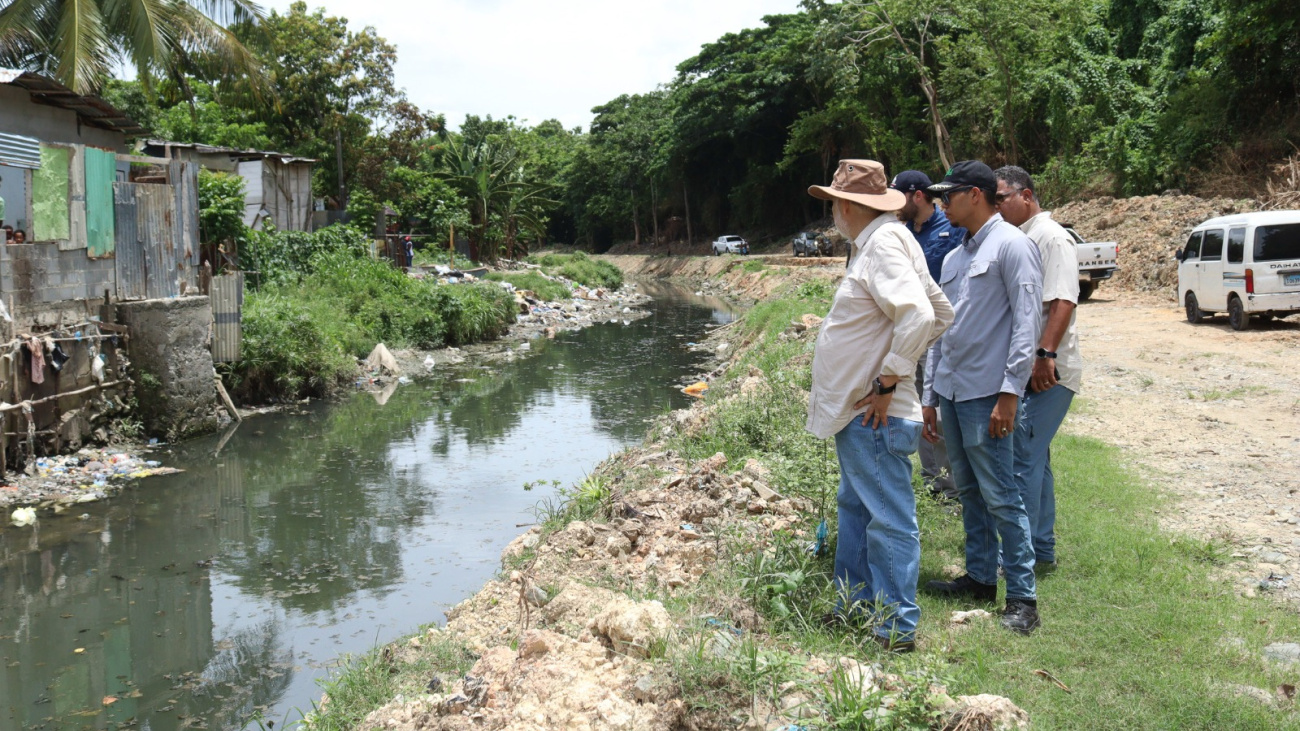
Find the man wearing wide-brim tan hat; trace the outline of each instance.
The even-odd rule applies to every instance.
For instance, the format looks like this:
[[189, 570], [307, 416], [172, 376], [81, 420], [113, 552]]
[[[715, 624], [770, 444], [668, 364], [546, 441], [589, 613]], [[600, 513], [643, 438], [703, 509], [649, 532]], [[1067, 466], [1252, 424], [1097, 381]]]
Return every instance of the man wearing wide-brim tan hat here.
[[809, 194], [831, 202], [836, 229], [851, 242], [849, 263], [817, 338], [807, 429], [820, 439], [834, 436], [842, 474], [838, 494], [839, 534], [835, 560], [835, 579], [841, 598], [834, 611], [823, 619], [829, 624], [863, 624], [872, 628], [874, 641], [893, 651], [912, 651], [920, 612], [916, 602], [920, 547], [909, 455], [917, 450], [922, 428], [921, 406], [914, 385], [917, 361], [953, 321], [953, 309], [930, 275], [922, 248], [893, 213], [905, 204], [905, 195], [888, 187], [884, 166], [872, 160], [841, 160], [830, 186], [810, 186]]

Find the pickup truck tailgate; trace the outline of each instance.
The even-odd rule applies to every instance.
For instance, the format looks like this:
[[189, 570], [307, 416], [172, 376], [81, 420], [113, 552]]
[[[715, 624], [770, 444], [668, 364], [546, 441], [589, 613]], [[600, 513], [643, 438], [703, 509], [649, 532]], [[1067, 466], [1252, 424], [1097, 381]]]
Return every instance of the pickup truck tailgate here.
[[1078, 261], [1080, 270], [1117, 268], [1117, 242], [1103, 242], [1101, 243], [1081, 243], [1077, 245]]

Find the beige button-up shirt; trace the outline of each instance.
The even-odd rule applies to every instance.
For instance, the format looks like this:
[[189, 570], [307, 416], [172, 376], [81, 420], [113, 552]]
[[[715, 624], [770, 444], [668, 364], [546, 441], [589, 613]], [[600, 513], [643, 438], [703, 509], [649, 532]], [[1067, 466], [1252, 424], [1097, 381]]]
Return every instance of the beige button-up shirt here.
[[887, 416], [921, 421], [921, 408], [915, 385], [916, 362], [953, 321], [954, 313], [947, 299], [930, 276], [923, 250], [905, 226], [892, 214], [882, 214], [867, 226], [854, 241], [855, 250], [816, 340], [807, 430], [821, 439], [836, 434], [865, 409], [853, 409], [854, 404], [868, 394], [877, 375], [896, 376], [899, 380]]
[[[1063, 227], [1051, 218], [1051, 212], [1044, 211], [1032, 217], [1020, 226], [1021, 230], [1038, 245], [1042, 258], [1043, 282], [1043, 322], [1045, 327], [1051, 302], [1058, 299], [1065, 300], [1077, 305], [1079, 296], [1078, 256], [1076, 242]], [[1077, 395], [1081, 390], [1083, 366], [1076, 324], [1076, 311], [1072, 311], [1067, 328], [1056, 348], [1056, 366], [1061, 384]]]

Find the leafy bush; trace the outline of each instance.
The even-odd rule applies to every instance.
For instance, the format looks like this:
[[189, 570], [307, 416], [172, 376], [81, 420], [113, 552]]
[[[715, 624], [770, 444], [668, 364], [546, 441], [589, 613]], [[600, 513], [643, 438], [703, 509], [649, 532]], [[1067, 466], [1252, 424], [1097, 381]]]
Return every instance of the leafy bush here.
[[513, 285], [516, 289], [532, 291], [538, 298], [544, 301], [556, 301], [569, 299], [572, 295], [570, 289], [561, 282], [546, 277], [535, 271], [520, 273], [506, 273], [492, 272], [488, 274], [488, 279], [495, 281], [504, 281]]
[[229, 241], [242, 242], [249, 231], [243, 222], [245, 207], [245, 195], [243, 178], [232, 174], [201, 169], [198, 178], [198, 192], [200, 239], [204, 244], [215, 244]]
[[609, 289], [619, 289], [623, 282], [623, 272], [609, 262], [592, 260], [586, 253], [579, 251], [571, 254], [548, 254], [538, 257], [529, 257], [529, 261], [540, 265], [545, 272], [553, 276], [558, 275], [588, 287], [603, 287]]
[[313, 271], [312, 260], [319, 255], [334, 252], [347, 252], [356, 257], [366, 256], [370, 249], [369, 239], [359, 230], [347, 225], [337, 224], [314, 232], [280, 231], [273, 229], [262, 231], [252, 231], [241, 253], [241, 264], [244, 269], [257, 274], [249, 279], [255, 287], [296, 282]]

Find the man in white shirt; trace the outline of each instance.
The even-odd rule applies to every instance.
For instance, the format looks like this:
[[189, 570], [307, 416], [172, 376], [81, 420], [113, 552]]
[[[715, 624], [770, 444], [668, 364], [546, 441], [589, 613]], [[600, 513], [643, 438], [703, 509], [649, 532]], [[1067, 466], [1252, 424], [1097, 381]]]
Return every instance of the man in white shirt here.
[[893, 213], [906, 203], [903, 193], [888, 188], [883, 165], [872, 160], [842, 160], [830, 186], [810, 186], [809, 194], [831, 202], [836, 227], [852, 244], [848, 267], [819, 333], [814, 359], [807, 429], [820, 439], [834, 436], [842, 473], [838, 497], [839, 533], [835, 561], [835, 580], [845, 600], [825, 620], [829, 623], [867, 621], [874, 625], [873, 638], [880, 646], [895, 652], [912, 651], [920, 612], [916, 602], [920, 547], [909, 455], [917, 450], [922, 428], [920, 403], [914, 385], [917, 361], [953, 320], [952, 307], [928, 274], [924, 251]]
[[1017, 226], [1038, 245], [1042, 257], [1043, 287], [1042, 293], [1044, 322], [1029, 383], [1022, 405], [1025, 417], [1016, 427], [1014, 472], [1029, 518], [1036, 567], [1050, 569], [1056, 566], [1054, 526], [1055, 518], [1054, 478], [1050, 464], [1050, 445], [1081, 386], [1083, 364], [1079, 351], [1075, 312], [1079, 295], [1078, 262], [1075, 240], [1039, 206], [1031, 177], [1021, 167], [1007, 166], [997, 169], [998, 191], [995, 200], [1004, 219]]

